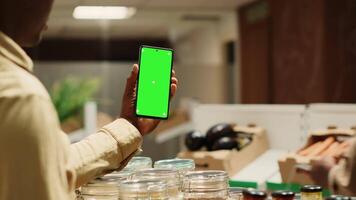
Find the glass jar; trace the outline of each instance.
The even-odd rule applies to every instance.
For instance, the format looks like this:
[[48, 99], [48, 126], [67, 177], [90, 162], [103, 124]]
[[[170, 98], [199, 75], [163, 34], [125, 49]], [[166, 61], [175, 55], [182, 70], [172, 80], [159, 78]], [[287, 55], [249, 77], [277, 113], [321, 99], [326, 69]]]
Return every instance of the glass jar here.
[[317, 185], [306, 185], [301, 188], [301, 200], [322, 200], [322, 187]]
[[235, 187], [230, 187], [229, 190], [229, 200], [238, 200], [242, 199], [242, 193], [244, 189], [243, 188]]
[[301, 194], [299, 193], [295, 193], [295, 195], [294, 200], [301, 200]]
[[139, 170], [144, 169], [152, 168], [152, 162], [151, 158], [147, 157], [138, 156], [134, 156], [129, 162], [125, 168], [119, 171], [114, 171], [111, 173], [104, 176], [109, 176], [122, 178], [131, 179], [133, 173]]
[[337, 195], [332, 195], [328, 197], [327, 196], [326, 200], [351, 200], [352, 198], [347, 196]]
[[182, 197], [186, 200], [224, 200], [228, 199], [228, 177], [227, 173], [223, 171], [213, 170], [207, 170], [205, 171], [199, 171], [189, 172], [184, 176], [183, 183], [183, 190], [184, 196]]
[[267, 197], [267, 193], [265, 192], [253, 189], [248, 189], [243, 191], [243, 200], [265, 200]]
[[170, 199], [179, 199], [180, 195], [179, 184], [180, 186], [178, 171], [173, 169], [164, 169], [152, 168], [154, 169], [150, 169], [140, 170], [134, 173], [132, 178], [134, 179], [145, 180], [150, 180], [159, 179], [163, 181], [167, 184], [167, 188]]
[[163, 181], [156, 179], [155, 180], [151, 179], [152, 180], [130, 180], [122, 181], [120, 184], [120, 200], [167, 200], [169, 199], [167, 187], [166, 183]]
[[195, 167], [195, 165], [194, 160], [190, 159], [167, 159], [165, 160], [160, 160], [155, 162], [154, 164], [154, 168], [169, 169], [174, 169], [178, 171], [180, 184], [180, 191], [183, 182], [183, 178], [186, 173], [190, 171], [194, 171]]
[[154, 168], [176, 169], [176, 170], [184, 172], [192, 171], [195, 169], [195, 165], [194, 160], [190, 159], [180, 159], [176, 158], [178, 159], [169, 159], [156, 161], [154, 164]]
[[119, 192], [118, 187], [119, 182], [123, 179], [116, 177], [105, 176], [93, 180], [81, 187], [80, 196], [79, 200], [80, 199], [85, 200], [117, 200]]
[[105, 175], [105, 177], [107, 176], [111, 177], [115, 177], [127, 179], [130, 179], [133, 174], [134, 173], [128, 170], [124, 170], [124, 169], [120, 171], [115, 171], [109, 174]]
[[152, 168], [152, 159], [149, 157], [138, 156], [135, 156], [128, 162], [127, 166], [122, 170], [125, 171], [129, 171], [134, 172], [143, 169], [147, 169]]
[[288, 191], [274, 191], [273, 193], [272, 191], [271, 197], [272, 195], [272, 200], [293, 200], [295, 196], [294, 192]]

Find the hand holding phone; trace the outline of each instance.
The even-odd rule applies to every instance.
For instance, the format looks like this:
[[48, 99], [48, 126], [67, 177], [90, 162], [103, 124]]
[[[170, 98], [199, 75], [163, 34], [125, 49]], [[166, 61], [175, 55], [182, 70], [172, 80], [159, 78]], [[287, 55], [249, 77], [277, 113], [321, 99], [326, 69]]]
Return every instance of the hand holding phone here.
[[[122, 100], [121, 114], [120, 117], [126, 119], [138, 129], [142, 135], [144, 135], [150, 132], [156, 128], [160, 121], [159, 119], [143, 118], [136, 116], [136, 95], [137, 91], [136, 90], [139, 68], [137, 64], [135, 64], [130, 75], [127, 80], [124, 94]], [[170, 97], [172, 98], [175, 94], [177, 89], [178, 81], [175, 74], [174, 70], [171, 71], [172, 76], [170, 80], [171, 84], [170, 85]]]

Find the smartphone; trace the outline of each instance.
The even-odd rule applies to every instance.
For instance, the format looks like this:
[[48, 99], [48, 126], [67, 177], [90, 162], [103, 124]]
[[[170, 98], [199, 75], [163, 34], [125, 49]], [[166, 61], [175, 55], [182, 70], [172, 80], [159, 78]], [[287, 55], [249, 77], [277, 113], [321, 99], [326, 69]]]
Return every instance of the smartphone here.
[[154, 118], [161, 119], [168, 119], [169, 113], [170, 90], [172, 70], [173, 58], [173, 50], [165, 48], [148, 46], [141, 46], [139, 52], [139, 68], [136, 92], [136, 115], [140, 117]]

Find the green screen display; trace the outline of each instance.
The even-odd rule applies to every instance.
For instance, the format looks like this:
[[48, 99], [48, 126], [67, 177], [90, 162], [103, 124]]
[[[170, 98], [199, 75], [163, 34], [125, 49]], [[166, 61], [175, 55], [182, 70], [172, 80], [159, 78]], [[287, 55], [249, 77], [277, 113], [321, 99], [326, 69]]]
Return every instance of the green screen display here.
[[142, 46], [140, 52], [139, 71], [137, 91], [136, 114], [140, 116], [159, 118], [165, 119], [168, 118], [169, 106], [170, 85], [171, 73], [173, 54], [172, 50], [167, 49], [163, 49], [151, 47]]

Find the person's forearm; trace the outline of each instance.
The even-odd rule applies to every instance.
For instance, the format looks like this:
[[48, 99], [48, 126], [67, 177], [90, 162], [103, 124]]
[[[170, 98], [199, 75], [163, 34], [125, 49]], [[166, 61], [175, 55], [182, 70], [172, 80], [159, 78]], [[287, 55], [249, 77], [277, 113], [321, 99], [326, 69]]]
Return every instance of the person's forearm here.
[[97, 133], [93, 134], [79, 142], [71, 145], [70, 160], [70, 165], [76, 172], [77, 177], [76, 182], [77, 187], [87, 182], [96, 177], [104, 174], [110, 171], [121, 167], [121, 165], [125, 164], [127, 159], [140, 148], [142, 141], [141, 135], [136, 128], [127, 121], [123, 119], [119, 119], [105, 126]]

